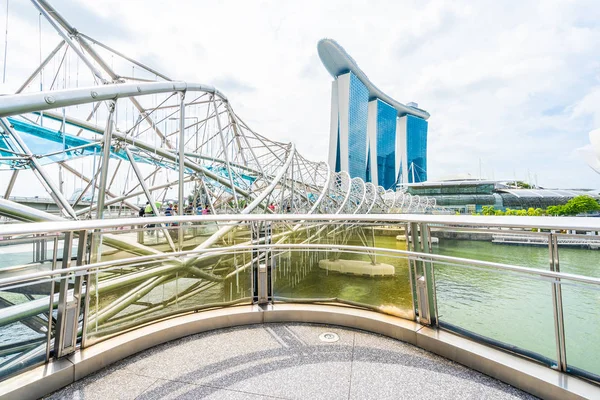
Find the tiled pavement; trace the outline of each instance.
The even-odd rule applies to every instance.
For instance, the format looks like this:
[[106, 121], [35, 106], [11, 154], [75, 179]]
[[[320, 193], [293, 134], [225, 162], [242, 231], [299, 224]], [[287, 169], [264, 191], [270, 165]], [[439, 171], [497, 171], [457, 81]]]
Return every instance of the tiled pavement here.
[[[454, 399], [530, 399], [535, 398], [501, 382], [403, 342], [356, 330], [330, 326], [288, 323], [257, 325], [220, 330], [195, 335], [161, 345], [116, 363], [47, 397], [47, 399], [249, 399]], [[318, 336], [325, 332], [335, 332], [339, 337], [339, 341], [331, 343], [321, 341]]]

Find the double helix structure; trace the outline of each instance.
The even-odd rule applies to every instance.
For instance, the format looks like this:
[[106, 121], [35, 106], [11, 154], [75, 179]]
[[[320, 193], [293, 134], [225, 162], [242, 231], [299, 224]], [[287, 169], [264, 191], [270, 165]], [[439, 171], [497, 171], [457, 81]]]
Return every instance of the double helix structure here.
[[157, 216], [161, 214], [160, 206], [171, 200], [180, 205], [179, 214], [188, 204], [208, 206], [212, 213], [292, 213], [305, 214], [430, 213], [436, 209], [435, 200], [398, 191], [386, 190], [342, 172], [333, 172], [326, 163], [308, 160], [299, 153], [293, 143], [277, 142], [255, 132], [234, 110], [228, 98], [216, 88], [209, 85], [178, 81], [119, 52], [79, 31], [45, 0], [32, 0], [32, 11], [40, 14], [40, 35], [48, 36], [41, 28], [49, 28], [56, 33], [58, 42], [15, 93], [0, 97], [0, 173], [5, 177], [4, 198], [0, 204], [0, 214], [6, 217], [32, 221], [45, 220], [40, 212], [35, 213], [8, 200], [16, 183], [27, 179], [29, 190], [36, 181], [57, 203], [62, 219], [103, 219], [135, 214], [140, 206], [148, 202]]

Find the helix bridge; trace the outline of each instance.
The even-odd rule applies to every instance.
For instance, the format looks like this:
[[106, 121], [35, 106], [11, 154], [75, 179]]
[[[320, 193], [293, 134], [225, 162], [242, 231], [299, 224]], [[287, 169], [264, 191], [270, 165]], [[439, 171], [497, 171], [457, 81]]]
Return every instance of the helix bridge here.
[[[14, 94], [0, 98], [1, 129], [0, 146], [0, 166], [6, 186], [0, 214], [10, 218], [16, 217], [7, 202], [16, 181], [26, 179], [29, 185], [37, 185], [48, 193], [60, 208], [62, 217], [70, 219], [103, 219], [137, 211], [140, 205], [133, 202], [141, 196], [153, 205], [158, 201], [164, 203], [170, 190], [178, 189], [178, 204], [200, 201], [210, 206], [212, 213], [261, 213], [266, 212], [346, 214], [389, 213], [429, 213], [436, 210], [435, 199], [413, 196], [403, 191], [385, 190], [361, 179], [349, 177], [346, 172], [333, 172], [326, 163], [310, 161], [300, 154], [293, 144], [274, 141], [257, 133], [235, 112], [229, 99], [216, 88], [208, 85], [177, 81], [143, 64], [80, 32], [45, 0], [33, 0], [32, 4], [56, 34], [57, 43]], [[117, 205], [120, 213], [106, 215], [106, 207]], [[75, 198], [67, 199], [68, 190], [80, 193]], [[28, 220], [24, 211], [17, 219]]]
[[[275, 141], [254, 131], [233, 108], [234, 101], [213, 86], [176, 80], [79, 31], [45, 0], [32, 0], [32, 12], [40, 17], [40, 36], [53, 37], [54, 46], [45, 50], [40, 43], [41, 61], [14, 94], [0, 95], [0, 174], [4, 192], [0, 202], [0, 213], [5, 223], [108, 220], [137, 216], [140, 208], [151, 207], [150, 215], [161, 216], [168, 202], [178, 203], [180, 217], [205, 207], [211, 211], [205, 222], [186, 225], [142, 219], [124, 229], [57, 235], [21, 235], [3, 239], [17, 246], [32, 246], [29, 260], [0, 273], [0, 277], [47, 269], [72, 259], [84, 263], [119, 261], [118, 268], [96, 274], [94, 283], [71, 282], [66, 289], [78, 296], [89, 291], [95, 304], [87, 325], [105, 333], [174, 306], [188, 299], [213, 295], [216, 287], [240, 286], [240, 275], [268, 255], [258, 252], [218, 252], [226, 246], [268, 243], [372, 243], [374, 233], [352, 219], [319, 224], [281, 223], [274, 226], [240, 220], [213, 221], [215, 215], [288, 214], [353, 214], [440, 213], [433, 198], [413, 196], [403, 190], [386, 190], [342, 172], [333, 171], [325, 162], [313, 162], [300, 154], [294, 144]], [[59, 294], [48, 295], [49, 282], [38, 285], [0, 290], [0, 330], [20, 324], [43, 336], [53, 319], [47, 305]], [[0, 351], [0, 376], [40, 355], [45, 344], [38, 337]], [[30, 192], [47, 193], [58, 206], [58, 214], [39, 210], [10, 198], [20, 185]], [[165, 289], [170, 295], [139, 302], [140, 297]], [[324, 255], [301, 254], [302, 260], [315, 259]]]

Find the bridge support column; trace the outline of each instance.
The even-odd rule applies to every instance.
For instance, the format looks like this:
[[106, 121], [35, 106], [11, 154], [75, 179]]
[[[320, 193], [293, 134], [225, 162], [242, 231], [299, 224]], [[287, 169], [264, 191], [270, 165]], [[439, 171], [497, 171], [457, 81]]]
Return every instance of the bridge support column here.
[[115, 101], [109, 101], [109, 113], [106, 125], [106, 128], [103, 134], [102, 155], [102, 162], [100, 170], [100, 177], [97, 205], [97, 219], [103, 219], [103, 216], [105, 204], [105, 198], [107, 186], [109, 167], [112, 138], [113, 123], [114, 113], [116, 105]]

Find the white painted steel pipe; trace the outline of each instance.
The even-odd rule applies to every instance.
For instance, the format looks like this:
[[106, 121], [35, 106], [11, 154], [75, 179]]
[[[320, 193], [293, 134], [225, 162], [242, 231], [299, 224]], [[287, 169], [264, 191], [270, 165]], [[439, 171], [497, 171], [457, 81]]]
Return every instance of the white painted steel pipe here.
[[147, 82], [131, 84], [111, 84], [81, 88], [0, 96], [0, 117], [4, 117], [26, 113], [66, 107], [121, 98], [163, 93], [168, 93], [186, 91], [195, 91], [212, 93], [227, 102], [227, 97], [210, 85], [177, 81], [171, 82]]

